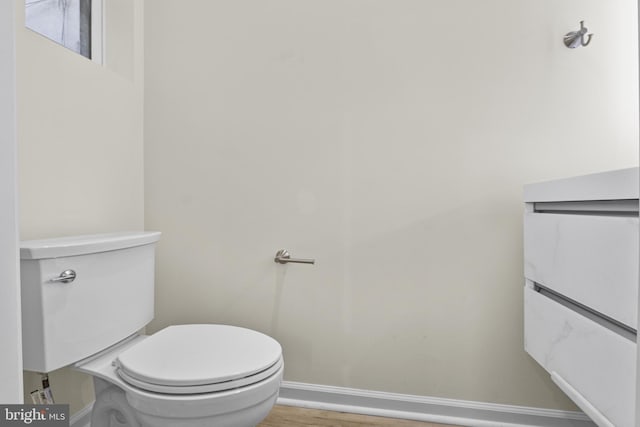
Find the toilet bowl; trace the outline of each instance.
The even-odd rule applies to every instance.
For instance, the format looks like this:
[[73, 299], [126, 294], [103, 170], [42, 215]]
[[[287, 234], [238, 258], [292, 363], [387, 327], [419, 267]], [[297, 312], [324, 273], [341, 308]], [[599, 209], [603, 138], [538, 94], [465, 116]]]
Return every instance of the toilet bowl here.
[[284, 367], [281, 347], [277, 341], [263, 333], [235, 326], [211, 324], [172, 325], [149, 336], [137, 333], [153, 318], [153, 290], [154, 248], [160, 233], [120, 233], [115, 234], [21, 242], [21, 267], [23, 294], [23, 349], [25, 370], [47, 373], [65, 365], [94, 377], [96, 400], [92, 412], [91, 427], [205, 427], [248, 427], [257, 425], [270, 411], [277, 398]]

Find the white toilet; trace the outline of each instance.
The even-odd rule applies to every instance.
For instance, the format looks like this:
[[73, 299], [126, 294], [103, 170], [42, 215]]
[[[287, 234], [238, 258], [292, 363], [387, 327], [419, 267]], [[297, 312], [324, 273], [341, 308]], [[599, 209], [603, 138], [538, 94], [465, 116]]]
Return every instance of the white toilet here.
[[283, 372], [282, 348], [277, 341], [259, 332], [227, 325], [201, 324], [171, 326], [149, 336], [138, 333], [154, 316], [154, 265], [155, 245], [160, 237], [160, 232], [132, 232], [26, 241], [21, 243], [21, 263], [24, 369], [44, 373], [69, 365], [94, 377], [96, 400], [93, 408], [91, 427], [210, 427], [240, 427], [255, 426], [269, 413], [277, 398]]

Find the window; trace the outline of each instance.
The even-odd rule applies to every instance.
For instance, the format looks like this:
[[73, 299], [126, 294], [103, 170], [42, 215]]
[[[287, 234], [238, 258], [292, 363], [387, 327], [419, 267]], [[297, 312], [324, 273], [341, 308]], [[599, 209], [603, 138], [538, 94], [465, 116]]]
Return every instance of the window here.
[[86, 57], [98, 62], [102, 62], [102, 39], [101, 35], [102, 25], [102, 0], [25, 0], [26, 26], [31, 29], [60, 44]]

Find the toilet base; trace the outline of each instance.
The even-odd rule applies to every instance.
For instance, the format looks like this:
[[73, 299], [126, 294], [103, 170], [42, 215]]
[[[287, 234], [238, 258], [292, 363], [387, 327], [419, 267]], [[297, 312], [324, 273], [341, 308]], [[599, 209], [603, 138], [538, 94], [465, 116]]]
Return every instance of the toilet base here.
[[91, 427], [208, 427], [212, 426], [221, 427], [254, 427], [258, 424], [269, 414], [277, 399], [277, 393], [265, 400], [243, 410], [201, 418], [164, 418], [138, 412], [128, 404], [125, 391], [115, 386], [108, 386], [101, 391], [96, 398], [91, 418]]
[[159, 418], [148, 414], [138, 413], [138, 419], [140, 422], [140, 427], [209, 427], [213, 426], [218, 427], [254, 427], [262, 421], [269, 413], [275, 404], [278, 395], [277, 393], [267, 399], [253, 406], [242, 410], [204, 418], [190, 418], [186, 419], [166, 418]]
[[[91, 417], [91, 427], [113, 427], [117, 426], [126, 427], [140, 427], [136, 412], [127, 401], [125, 392], [121, 389], [115, 386], [107, 386], [100, 384], [101, 391], [97, 393], [96, 400], [93, 407]], [[98, 379], [97, 381], [104, 382]]]
[[124, 390], [101, 379], [93, 377], [97, 395], [91, 418], [91, 427], [212, 427], [254, 427], [266, 417], [274, 406], [278, 396], [277, 391], [264, 400], [253, 405], [236, 411], [206, 417], [178, 418], [161, 417], [137, 411], [129, 403]]

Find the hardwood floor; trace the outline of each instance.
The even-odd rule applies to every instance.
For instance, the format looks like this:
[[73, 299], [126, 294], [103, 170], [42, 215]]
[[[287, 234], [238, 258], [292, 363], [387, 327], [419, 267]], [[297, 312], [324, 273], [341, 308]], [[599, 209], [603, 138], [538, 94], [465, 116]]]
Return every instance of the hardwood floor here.
[[258, 427], [454, 427], [454, 426], [424, 422], [403, 420], [354, 414], [328, 411], [295, 407], [276, 405], [268, 416]]

